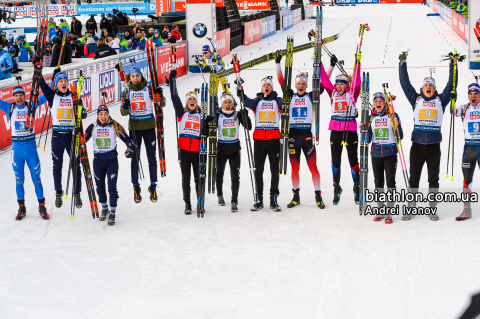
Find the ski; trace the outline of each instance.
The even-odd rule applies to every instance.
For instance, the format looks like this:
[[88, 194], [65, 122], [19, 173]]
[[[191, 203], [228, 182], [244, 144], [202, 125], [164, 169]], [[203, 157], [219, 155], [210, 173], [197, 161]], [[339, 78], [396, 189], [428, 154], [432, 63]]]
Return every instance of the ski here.
[[287, 47], [286, 51], [287, 53], [285, 63], [285, 76], [283, 92], [282, 112], [281, 117], [281, 123], [280, 156], [280, 174], [286, 175], [287, 167], [288, 149], [289, 149], [288, 145], [290, 106], [291, 98], [288, 93], [291, 88], [292, 79], [293, 47], [293, 35], [289, 35], [287, 38]]
[[[250, 133], [247, 127], [248, 120], [244, 117], [243, 122], [244, 130], [246, 145], [248, 161], [250, 173], [252, 188], [253, 195], [255, 203], [257, 200], [257, 189], [255, 175], [255, 165], [252, 146], [250, 137]], [[232, 57], [234, 71], [237, 79], [233, 82], [237, 85], [237, 91], [242, 91], [243, 93], [243, 88], [242, 84], [245, 82], [241, 79], [240, 74], [240, 66], [237, 54], [233, 54]], [[243, 110], [245, 109], [243, 98], [243, 94], [240, 98], [240, 109]]]
[[214, 194], [215, 192], [216, 161], [217, 147], [217, 126], [215, 114], [216, 114], [218, 108], [217, 93], [217, 78], [215, 72], [211, 72], [210, 75], [210, 94], [208, 114], [214, 118], [210, 123], [209, 127], [208, 158], [208, 194]]
[[314, 57], [312, 82], [313, 90], [312, 104], [314, 117], [315, 121], [314, 125], [315, 133], [315, 142], [318, 146], [319, 142], [320, 103], [321, 75], [320, 77], [322, 50], [322, 43], [321, 43], [323, 23], [323, 10], [321, 6], [317, 6], [316, 17], [315, 43], [313, 58]]
[[362, 94], [361, 117], [361, 122], [363, 125], [360, 130], [360, 161], [359, 176], [360, 180], [359, 185], [359, 212], [361, 216], [365, 209], [365, 201], [364, 192], [368, 187], [368, 149], [367, 136], [370, 123], [369, 92], [369, 72], [366, 76], [364, 71], [362, 82]]
[[45, 48], [45, 42], [47, 34], [47, 26], [48, 20], [45, 16], [42, 20], [41, 25], [38, 36], [36, 57], [38, 57], [34, 64], [34, 72], [32, 82], [32, 87], [30, 97], [30, 101], [28, 104], [26, 122], [26, 129], [33, 133], [37, 104], [38, 104], [38, 100], [43, 67], [43, 60]]
[[153, 99], [155, 111], [156, 126], [157, 132], [157, 144], [159, 156], [159, 161], [161, 177], [166, 177], [165, 153], [164, 140], [163, 117], [163, 110], [161, 104], [161, 98], [160, 94], [155, 93], [154, 89], [158, 87], [158, 80], [155, 59], [154, 49], [152, 39], [146, 41], [146, 48], [148, 61], [149, 65], [149, 69], [151, 84], [151, 88]]
[[[77, 86], [73, 83], [70, 84], [70, 92], [71, 90], [74, 109], [74, 113], [76, 117], [75, 122], [75, 128], [79, 128], [79, 132], [72, 137], [75, 138], [75, 169], [79, 160], [82, 166], [87, 189], [92, 216], [94, 219], [99, 217], [98, 209], [93, 181], [93, 177], [89, 163], [88, 155], [86, 146], [81, 115], [84, 107], [80, 103], [80, 98], [82, 85], [86, 78], [82, 75], [78, 77], [78, 93], [77, 90]], [[71, 219], [74, 219], [75, 196], [73, 196], [72, 201]], [[75, 190], [76, 180], [76, 175], [74, 173], [72, 186]], [[71, 192], [75, 195], [75, 191]]]
[[[240, 65], [240, 72], [245, 70], [270, 61], [275, 60], [279, 56], [286, 56], [287, 53], [286, 50], [278, 50], [280, 51], [272, 52], [260, 57], [249, 61]], [[293, 53], [297, 53], [305, 50], [310, 49], [315, 47], [315, 41], [294, 47], [293, 48]], [[340, 38], [341, 34], [342, 33], [338, 33], [334, 35], [323, 39], [322, 40], [322, 44], [326, 44], [334, 41]], [[225, 77], [234, 73], [234, 68], [222, 71], [216, 74], [216, 77], [219, 78]]]
[[[200, 140], [199, 158], [198, 177], [198, 183], [197, 214], [197, 218], [204, 217], [205, 189], [206, 177], [207, 155], [207, 138], [209, 137], [201, 133]], [[201, 91], [201, 125], [200, 132], [203, 132], [207, 115], [208, 99], [208, 84], [203, 83]]]

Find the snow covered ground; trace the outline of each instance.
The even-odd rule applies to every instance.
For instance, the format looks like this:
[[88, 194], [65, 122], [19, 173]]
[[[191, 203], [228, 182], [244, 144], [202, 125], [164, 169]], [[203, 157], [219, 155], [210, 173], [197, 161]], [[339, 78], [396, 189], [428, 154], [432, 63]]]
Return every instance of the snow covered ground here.
[[[43, 221], [39, 215], [31, 179], [26, 178], [26, 197], [27, 217], [20, 222], [14, 220], [17, 208], [14, 180], [9, 151], [0, 156], [0, 179], [2, 210], [0, 216], [0, 318], [425, 318], [457, 318], [468, 303], [470, 295], [480, 290], [480, 273], [476, 271], [480, 260], [478, 252], [480, 218], [476, 215], [468, 221], [458, 223], [454, 219], [462, 210], [462, 203], [440, 206], [438, 223], [422, 215], [406, 223], [397, 215], [392, 226], [373, 222], [371, 217], [359, 216], [353, 197], [351, 176], [346, 155], [343, 156], [341, 184], [344, 190], [339, 206], [332, 206], [332, 180], [328, 125], [330, 109], [328, 96], [322, 95], [321, 140], [316, 152], [326, 210], [316, 208], [310, 173], [303, 158], [301, 170], [301, 206], [291, 209], [285, 207], [291, 198], [291, 180], [289, 175], [281, 177], [279, 202], [284, 211], [275, 214], [267, 208], [257, 213], [248, 210], [253, 203], [245, 150], [242, 159], [239, 213], [229, 213], [230, 181], [225, 177], [224, 191], [228, 206], [218, 207], [215, 195], [207, 195], [205, 219], [183, 215], [180, 168], [176, 161], [174, 115], [169, 92], [165, 92], [169, 104], [165, 111], [167, 176], [159, 181], [159, 201], [155, 205], [147, 199], [148, 180], [142, 183], [143, 202], [135, 205], [130, 180], [130, 161], [120, 155], [119, 200], [116, 225], [112, 227], [91, 218], [86, 192], [81, 193], [85, 206], [76, 212], [75, 221], [69, 220], [69, 201], [60, 209], [54, 209], [54, 192], [49, 141], [46, 152], [39, 151], [43, 171], [42, 178], [51, 220]], [[401, 89], [398, 77], [398, 54], [410, 48], [408, 60], [409, 72], [413, 85], [419, 89], [431, 66], [436, 68], [435, 78], [439, 89], [443, 90], [448, 78], [448, 62], [439, 63], [440, 56], [456, 49], [465, 54], [468, 46], [438, 17], [426, 17], [432, 10], [417, 4], [386, 5], [361, 5], [354, 7], [325, 7], [324, 37], [343, 31], [341, 39], [328, 45], [329, 50], [345, 61], [347, 72], [352, 70], [359, 23], [369, 23], [371, 31], [365, 33], [362, 57], [363, 70], [370, 72], [371, 94], [381, 90], [382, 83], [388, 82], [405, 132], [404, 147], [408, 164], [413, 113]], [[255, 44], [234, 50], [244, 61], [284, 47], [287, 34], [295, 34], [295, 45], [307, 42], [307, 33], [314, 25], [314, 19]], [[462, 187], [461, 156], [463, 145], [461, 122], [457, 120], [455, 131], [455, 182], [444, 179], [448, 141], [449, 115], [444, 118], [440, 186], [460, 192]], [[275, 64], [271, 62], [242, 73], [247, 95], [252, 96], [260, 89], [259, 80], [267, 75], [275, 76]], [[475, 80], [464, 62], [459, 67], [459, 103], [467, 103], [467, 85]], [[178, 80], [180, 95], [201, 86], [202, 78], [200, 74], [191, 74]], [[294, 55], [294, 70], [311, 71], [312, 50]], [[109, 113], [126, 127], [128, 118], [121, 116], [117, 106]], [[404, 187], [400, 166], [397, 171], [397, 187]], [[420, 187], [428, 187], [425, 167]], [[143, 150], [144, 171], [148, 172], [146, 157]], [[267, 171], [264, 175], [267, 190], [270, 179]], [[95, 121], [92, 116], [84, 121], [85, 125]], [[64, 188], [68, 168], [64, 167]], [[370, 171], [369, 182], [373, 186], [373, 175]], [[123, 144], [118, 147], [121, 155], [125, 148]], [[89, 142], [89, 152], [92, 159], [93, 149]]]

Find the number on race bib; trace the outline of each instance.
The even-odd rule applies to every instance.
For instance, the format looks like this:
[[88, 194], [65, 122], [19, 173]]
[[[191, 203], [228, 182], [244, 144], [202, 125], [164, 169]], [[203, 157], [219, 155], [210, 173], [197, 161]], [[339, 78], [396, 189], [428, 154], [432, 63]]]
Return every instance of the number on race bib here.
[[307, 117], [307, 107], [294, 107], [292, 111], [292, 115], [294, 118], [301, 117]]
[[347, 109], [348, 105], [346, 101], [336, 101], [334, 105], [334, 110], [337, 111], [347, 111]]
[[480, 131], [480, 122], [469, 122], [468, 125], [468, 133], [479, 133]]
[[375, 137], [380, 138], [388, 138], [389, 136], [389, 129], [387, 128], [376, 128], [374, 131]]
[[276, 115], [274, 111], [263, 111], [259, 113], [259, 120], [260, 122], [265, 121], [276, 121]]
[[98, 138], [97, 137], [96, 142], [97, 147], [108, 148], [111, 146], [111, 139], [109, 138]]
[[425, 109], [421, 109], [419, 113], [419, 116], [420, 120], [437, 120], [438, 118], [438, 111], [436, 110]]
[[192, 130], [198, 130], [196, 131], [200, 130], [200, 124], [196, 122], [190, 121], [186, 121], [185, 124], [185, 129]]
[[223, 128], [222, 131], [222, 136], [225, 137], [234, 137], [236, 134], [236, 128], [234, 127], [232, 128]]
[[142, 111], [146, 110], [146, 102], [134, 102], [132, 103], [131, 104], [132, 110], [135, 111]]
[[63, 109], [59, 108], [58, 110], [57, 108], [57, 119], [60, 120], [69, 120], [73, 119], [73, 109]]

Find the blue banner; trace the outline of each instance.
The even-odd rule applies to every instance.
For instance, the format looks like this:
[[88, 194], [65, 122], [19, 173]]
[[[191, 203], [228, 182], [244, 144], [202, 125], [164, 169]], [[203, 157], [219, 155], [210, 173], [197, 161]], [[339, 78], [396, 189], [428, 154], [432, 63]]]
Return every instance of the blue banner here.
[[378, 0], [337, 0], [337, 4], [372, 4], [377, 4], [381, 2]]
[[83, 14], [91, 14], [95, 15], [103, 13], [107, 14], [108, 13], [112, 13], [114, 8], [129, 15], [133, 15], [132, 10], [134, 8], [138, 8], [138, 13], [145, 15], [152, 14], [156, 14], [155, 3], [115, 3], [113, 4], [98, 4], [82, 5], [78, 5], [76, 13], [80, 15]]
[[284, 13], [283, 16], [283, 29], [284, 31], [293, 27], [293, 15], [291, 11], [290, 12]]
[[274, 35], [276, 32], [276, 26], [275, 15], [270, 16], [265, 18], [262, 18], [262, 39]]

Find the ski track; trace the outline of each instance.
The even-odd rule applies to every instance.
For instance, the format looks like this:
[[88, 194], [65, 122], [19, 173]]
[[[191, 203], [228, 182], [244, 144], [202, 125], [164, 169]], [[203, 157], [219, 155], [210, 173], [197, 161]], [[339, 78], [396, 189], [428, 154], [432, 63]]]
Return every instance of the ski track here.
[[[480, 276], [475, 270], [480, 262], [476, 249], [479, 242], [479, 217], [460, 223], [453, 221], [463, 208], [461, 202], [440, 207], [440, 220], [434, 223], [424, 216], [415, 217], [409, 222], [402, 222], [399, 216], [394, 216], [392, 225], [372, 222], [373, 216], [361, 217], [353, 201], [352, 182], [347, 157], [343, 156], [341, 184], [343, 189], [340, 205], [333, 207], [328, 125], [330, 113], [329, 98], [324, 94], [321, 98], [321, 138], [317, 150], [317, 160], [322, 180], [322, 193], [327, 209], [320, 210], [316, 207], [310, 173], [303, 157], [301, 167], [301, 206], [291, 209], [285, 207], [291, 198], [290, 165], [286, 176], [281, 176], [279, 201], [283, 211], [275, 214], [268, 209], [268, 192], [265, 196], [267, 207], [258, 213], [248, 210], [253, 203], [244, 140], [238, 214], [230, 213], [230, 181], [228, 167], [223, 185], [227, 207], [218, 207], [215, 195], [207, 195], [205, 219], [183, 215], [180, 169], [177, 161], [173, 110], [169, 91], [165, 90], [168, 105], [165, 109], [167, 177], [159, 180], [159, 200], [155, 205], [148, 200], [148, 163], [143, 147], [142, 160], [147, 181], [141, 181], [143, 200], [139, 205], [134, 204], [130, 175], [130, 161], [123, 156], [125, 145], [119, 141], [119, 200], [115, 227], [92, 220], [82, 175], [82, 196], [84, 207], [76, 210], [75, 221], [69, 220], [70, 200], [65, 201], [62, 208], [53, 210], [54, 197], [49, 134], [46, 152], [38, 151], [43, 171], [42, 180], [51, 219], [45, 223], [39, 215], [33, 185], [27, 172], [25, 181], [27, 217], [20, 222], [14, 220], [17, 206], [10, 152], [0, 155], [2, 200], [3, 206], [0, 220], [0, 318], [317, 318], [450, 318], [458, 316], [469, 302], [470, 295], [478, 291]], [[345, 61], [345, 70], [352, 70], [359, 23], [369, 23], [371, 31], [365, 32], [362, 53], [362, 70], [370, 72], [371, 94], [382, 90], [382, 83], [389, 82], [389, 91], [396, 96], [395, 108], [401, 119], [405, 135], [403, 145], [408, 166], [413, 112], [402, 91], [398, 77], [398, 54], [410, 48], [408, 62], [410, 79], [416, 88], [420, 88], [430, 65], [438, 66], [434, 75], [439, 90], [443, 91], [448, 75], [447, 62], [439, 63], [440, 56], [456, 49], [463, 54], [468, 46], [438, 17], [426, 18], [431, 9], [415, 4], [370, 5], [350, 7], [324, 7], [324, 37], [343, 30], [342, 38], [328, 45], [329, 50]], [[295, 46], [307, 42], [307, 32], [315, 26], [313, 18], [252, 46], [235, 49], [242, 62], [285, 47], [286, 34], [295, 34]], [[455, 157], [454, 182], [444, 179], [449, 123], [449, 114], [444, 118], [440, 186], [460, 192], [462, 186], [461, 157], [463, 142], [462, 127], [458, 119], [455, 129]], [[259, 89], [259, 79], [272, 74], [276, 80], [273, 61], [241, 73], [246, 94], [252, 98]], [[459, 67], [458, 104], [467, 103], [467, 85], [475, 80], [463, 62]], [[181, 97], [203, 82], [200, 74], [190, 74], [177, 80]], [[293, 69], [309, 69], [312, 64], [312, 49], [293, 55]], [[120, 115], [118, 104], [110, 109], [111, 116], [126, 127], [128, 118]], [[397, 187], [404, 187], [400, 164], [397, 170]], [[265, 189], [269, 190], [270, 178], [267, 168], [264, 177]], [[427, 187], [425, 166], [420, 187]], [[84, 121], [85, 127], [94, 121], [94, 115]], [[91, 141], [88, 147], [91, 164], [93, 152]], [[63, 168], [63, 182], [65, 187], [67, 168]], [[369, 185], [373, 185], [373, 174], [370, 170]], [[274, 87], [279, 93], [279, 83], [274, 79]], [[229, 77], [234, 92], [234, 76]], [[223, 59], [231, 66], [228, 56]]]

